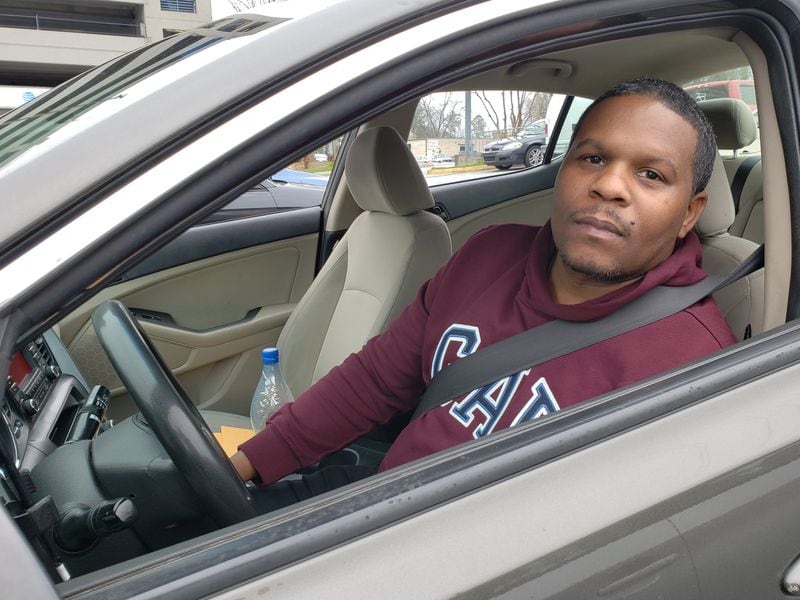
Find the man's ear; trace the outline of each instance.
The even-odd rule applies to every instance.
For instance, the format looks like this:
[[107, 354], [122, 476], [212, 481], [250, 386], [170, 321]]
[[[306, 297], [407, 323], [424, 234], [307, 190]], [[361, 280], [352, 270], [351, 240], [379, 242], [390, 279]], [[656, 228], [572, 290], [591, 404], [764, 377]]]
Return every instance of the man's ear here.
[[678, 239], [683, 239], [694, 227], [701, 215], [707, 203], [708, 195], [706, 191], [701, 191], [694, 196], [690, 201], [682, 224], [678, 234]]

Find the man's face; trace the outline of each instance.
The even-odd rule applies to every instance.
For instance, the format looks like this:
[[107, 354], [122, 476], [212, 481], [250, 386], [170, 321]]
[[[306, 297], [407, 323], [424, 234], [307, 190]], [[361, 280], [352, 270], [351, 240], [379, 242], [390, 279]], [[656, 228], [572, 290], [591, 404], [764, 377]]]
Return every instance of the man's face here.
[[572, 275], [595, 281], [618, 283], [636, 278], [662, 262], [672, 253], [676, 240], [685, 236], [692, 229], [705, 204], [706, 193], [693, 194], [694, 161], [698, 136], [693, 127], [682, 117], [652, 97], [640, 95], [611, 97], [600, 103], [585, 119], [565, 158], [555, 183], [555, 200], [551, 222], [558, 258]]

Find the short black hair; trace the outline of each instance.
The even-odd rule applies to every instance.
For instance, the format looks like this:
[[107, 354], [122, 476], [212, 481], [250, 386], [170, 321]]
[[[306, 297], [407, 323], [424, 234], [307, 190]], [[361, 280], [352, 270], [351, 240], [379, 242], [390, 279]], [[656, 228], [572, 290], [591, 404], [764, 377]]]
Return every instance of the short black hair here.
[[615, 85], [593, 101], [580, 117], [573, 131], [570, 148], [586, 117], [600, 104], [609, 98], [628, 95], [641, 95], [653, 97], [682, 117], [696, 130], [698, 139], [695, 152], [694, 169], [693, 195], [705, 189], [711, 177], [717, 152], [715, 136], [709, 119], [685, 90], [670, 82], [658, 79], [645, 77], [626, 81]]

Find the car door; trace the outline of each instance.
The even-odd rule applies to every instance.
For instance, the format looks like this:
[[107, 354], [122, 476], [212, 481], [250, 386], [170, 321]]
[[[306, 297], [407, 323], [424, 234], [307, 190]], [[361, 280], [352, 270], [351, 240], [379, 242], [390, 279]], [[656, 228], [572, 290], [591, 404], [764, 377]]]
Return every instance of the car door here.
[[[314, 277], [323, 218], [323, 205], [331, 171], [323, 171], [323, 175], [304, 172], [303, 161], [298, 161], [296, 170], [285, 169], [246, 191], [127, 273], [120, 280], [67, 317], [59, 324], [59, 334], [92, 386], [100, 382], [112, 389], [114, 418], [119, 419], [136, 412], [119, 379], [101, 349], [90, 320], [93, 309], [104, 300], [115, 297], [131, 309], [169, 367], [195, 403], [201, 408], [247, 415], [262, 347], [275, 346], [284, 323]], [[334, 140], [337, 149], [341, 140]]]
[[[60, 585], [58, 592], [67, 597], [259, 597], [272, 593], [296, 598], [343, 597], [555, 598], [574, 597], [635, 598], [759, 598], [782, 597], [780, 575], [797, 555], [798, 521], [795, 517], [798, 444], [796, 421], [800, 407], [795, 389], [800, 361], [799, 325], [791, 323], [743, 344], [539, 422], [533, 422], [433, 456], [267, 517], [143, 556], [127, 564]], [[598, 2], [590, 18], [569, 3], [551, 13], [566, 36], [578, 31], [599, 47], [624, 26], [624, 41], [651, 34], [652, 23], [677, 29], [673, 42], [687, 42], [682, 30], [688, 23], [707, 44], [717, 40], [733, 26], [751, 26], [752, 13], [720, 5], [664, 4], [655, 9], [634, 2], [623, 15], [620, 3]], [[796, 157], [796, 91], [788, 78], [775, 80], [767, 91], [787, 103], [778, 120], [772, 114], [773, 169], [783, 163], [782, 148]], [[797, 31], [797, 7], [764, 3], [760, 8], [778, 13], [758, 15], [781, 35]], [[796, 71], [793, 55], [773, 49], [769, 73]], [[728, 529], [751, 516], [750, 510], [765, 516], [725, 540]], [[797, 184], [797, 164], [789, 157], [781, 184]], [[649, 49], [660, 40], [646, 38], [621, 58]], [[543, 14], [530, 12], [527, 28], [542, 27]], [[497, 181], [521, 179], [525, 174], [508, 174]], [[309, 122], [298, 117], [296, 134]], [[458, 36], [474, 44], [479, 35]], [[386, 77], [397, 80], [399, 74], [387, 70]], [[776, 122], [786, 126], [777, 138]]]

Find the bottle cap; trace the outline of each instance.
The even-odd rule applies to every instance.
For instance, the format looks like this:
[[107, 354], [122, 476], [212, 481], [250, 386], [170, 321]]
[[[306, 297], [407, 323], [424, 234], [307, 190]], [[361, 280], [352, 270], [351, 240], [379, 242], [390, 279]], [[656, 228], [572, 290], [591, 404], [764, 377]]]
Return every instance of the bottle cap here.
[[273, 347], [268, 348], [264, 348], [262, 351], [262, 364], [274, 364], [279, 362], [279, 356], [278, 349]]

